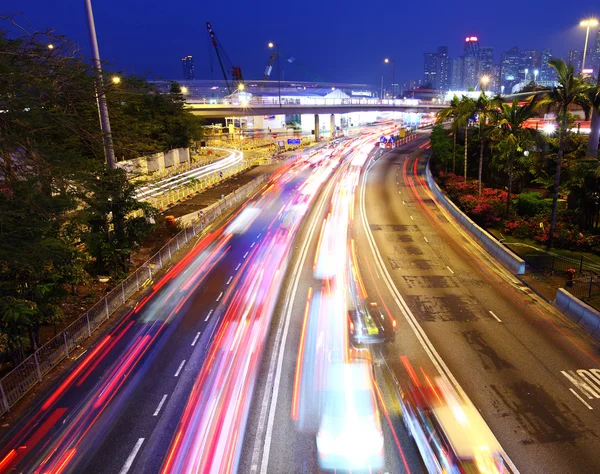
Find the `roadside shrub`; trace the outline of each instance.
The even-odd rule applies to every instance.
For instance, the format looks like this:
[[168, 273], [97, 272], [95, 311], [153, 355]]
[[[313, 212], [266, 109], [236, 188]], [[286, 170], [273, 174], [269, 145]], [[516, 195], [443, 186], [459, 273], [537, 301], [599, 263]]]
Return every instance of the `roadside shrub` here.
[[550, 209], [551, 203], [545, 200], [541, 194], [536, 192], [521, 193], [513, 202], [514, 208], [518, 215], [524, 217], [533, 217], [537, 215], [544, 214]]

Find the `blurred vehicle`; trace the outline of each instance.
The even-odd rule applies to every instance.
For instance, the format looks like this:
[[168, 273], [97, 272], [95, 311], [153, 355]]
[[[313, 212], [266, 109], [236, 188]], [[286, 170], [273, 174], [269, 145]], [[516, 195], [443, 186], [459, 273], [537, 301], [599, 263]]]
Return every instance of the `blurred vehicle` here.
[[386, 342], [393, 342], [395, 338], [395, 331], [396, 321], [391, 318], [386, 318], [375, 302], [368, 306], [364, 301], [360, 301], [348, 310], [349, 326], [350, 334], [352, 342], [359, 344], [381, 343]]
[[235, 218], [224, 231], [224, 235], [233, 234], [241, 234], [245, 232], [249, 227], [261, 211], [259, 208], [253, 207], [245, 207]]
[[417, 446], [428, 472], [461, 474], [466, 473], [482, 473], [491, 474], [511, 472], [504, 459], [502, 449], [476, 408], [471, 404], [460, 399], [451, 387], [438, 377], [433, 381], [424, 374], [427, 384], [422, 384], [406, 359], [402, 358], [413, 382], [411, 386], [402, 387], [401, 399], [403, 418], [409, 432]]
[[323, 470], [365, 470], [370, 471], [380, 469], [384, 466], [384, 443], [379, 413], [373, 387], [371, 365], [363, 359], [348, 363], [334, 363], [328, 369], [327, 388], [324, 394], [324, 407], [316, 440], [319, 456], [319, 465]]

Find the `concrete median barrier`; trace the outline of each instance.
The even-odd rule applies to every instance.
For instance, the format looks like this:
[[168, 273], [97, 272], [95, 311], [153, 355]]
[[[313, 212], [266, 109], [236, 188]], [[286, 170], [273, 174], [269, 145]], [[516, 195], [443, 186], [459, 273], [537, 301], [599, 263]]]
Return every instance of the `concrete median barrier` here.
[[464, 228], [498, 261], [506, 268], [515, 274], [520, 275], [525, 274], [525, 261], [504, 246], [491, 235], [475, 223], [454, 204], [444, 193], [435, 181], [431, 172], [429, 162], [426, 168], [426, 177], [428, 185], [436, 198], [444, 207], [460, 224]]
[[600, 341], [600, 312], [574, 296], [562, 288], [558, 288], [554, 305], [559, 311], [581, 327], [589, 334]]

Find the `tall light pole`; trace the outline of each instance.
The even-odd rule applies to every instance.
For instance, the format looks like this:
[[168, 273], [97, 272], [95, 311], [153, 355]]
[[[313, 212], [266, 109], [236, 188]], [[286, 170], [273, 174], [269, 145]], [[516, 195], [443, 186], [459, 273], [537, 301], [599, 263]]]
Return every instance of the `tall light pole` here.
[[537, 79], [539, 72], [538, 68], [533, 71], [534, 75], [534, 83], [537, 84]]
[[527, 79], [529, 71], [530, 70], [526, 68], [525, 71], [524, 69], [525, 75], [524, 82], [527, 83]]
[[278, 43], [269, 42], [268, 45], [269, 48], [276, 48], [276, 53], [278, 65], [277, 70], [278, 68], [278, 97], [280, 109], [282, 107], [281, 100], [281, 88], [280, 71], [281, 73], [280, 64], [280, 60], [279, 47]]
[[393, 67], [392, 76], [392, 98], [395, 99], [395, 64], [396, 64], [394, 59], [385, 58], [384, 61], [386, 64], [392, 62]]
[[97, 99], [99, 108], [100, 124], [103, 135], [105, 159], [108, 166], [111, 170], [115, 168], [115, 157], [111, 130], [102, 72], [99, 50], [96, 33], [91, 0], [84, 0], [87, 18], [93, 65], [96, 71], [97, 78], [96, 79]]
[[480, 79], [480, 88], [482, 92], [485, 92], [486, 88], [490, 81], [490, 76], [486, 75], [482, 75]]
[[585, 64], [588, 45], [588, 41], [589, 37], [590, 27], [598, 26], [599, 22], [596, 18], [589, 18], [580, 22], [580, 26], [586, 27], [586, 34], [582, 62], [582, 69], [581, 73], [583, 76], [583, 71], [585, 68]]

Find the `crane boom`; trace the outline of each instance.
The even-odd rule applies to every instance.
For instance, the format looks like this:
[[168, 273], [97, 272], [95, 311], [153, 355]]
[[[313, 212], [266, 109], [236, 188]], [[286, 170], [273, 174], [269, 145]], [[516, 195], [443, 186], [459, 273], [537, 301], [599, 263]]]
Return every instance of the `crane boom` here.
[[210, 23], [207, 20], [206, 24], [209, 34], [219, 62], [222, 72], [229, 94], [233, 93], [232, 92], [222, 60], [221, 56], [219, 52], [218, 46], [214, 32]]
[[270, 56], [264, 71], [263, 80], [265, 81], [269, 80], [273, 67], [273, 64], [276, 57], [275, 53]]

